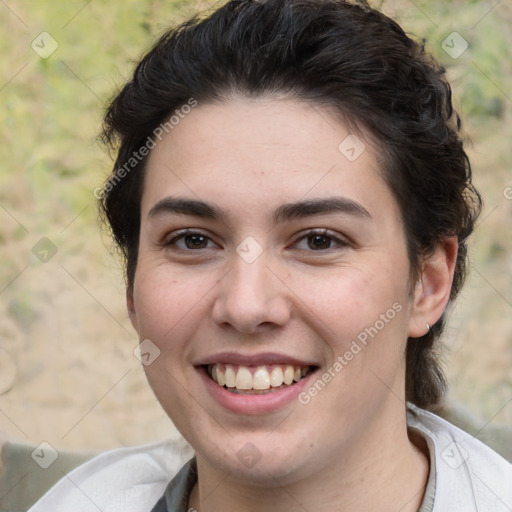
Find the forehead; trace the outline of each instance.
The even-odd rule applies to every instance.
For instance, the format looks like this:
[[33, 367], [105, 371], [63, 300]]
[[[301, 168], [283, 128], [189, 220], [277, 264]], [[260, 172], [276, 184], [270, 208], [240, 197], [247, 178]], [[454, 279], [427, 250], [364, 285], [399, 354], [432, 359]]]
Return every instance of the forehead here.
[[246, 216], [266, 206], [277, 207], [282, 203], [337, 194], [347, 196], [376, 210], [385, 202], [395, 203], [388, 186], [384, 181], [368, 139], [352, 131], [340, 118], [324, 108], [297, 100], [235, 98], [222, 103], [198, 105], [185, 116], [152, 149], [147, 162], [142, 211], [143, 217], [154, 204], [169, 195], [185, 196], [221, 203], [226, 210], [243, 210]]

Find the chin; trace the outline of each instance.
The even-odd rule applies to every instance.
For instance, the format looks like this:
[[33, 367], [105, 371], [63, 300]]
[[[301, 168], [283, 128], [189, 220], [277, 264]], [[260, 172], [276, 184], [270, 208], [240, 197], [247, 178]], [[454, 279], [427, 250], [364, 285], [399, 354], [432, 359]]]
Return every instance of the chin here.
[[[270, 488], [295, 483], [315, 473], [317, 469], [313, 461], [308, 460], [308, 454], [313, 455], [312, 451], [304, 450], [308, 443], [298, 442], [290, 443], [290, 435], [280, 436], [276, 433], [274, 443], [259, 436], [253, 436], [245, 434], [241, 434], [231, 438], [228, 444], [223, 446], [214, 446], [202, 443], [196, 451], [198, 459], [202, 459], [209, 465], [236, 480], [258, 487]], [[211, 448], [219, 448], [214, 453]], [[204, 439], [209, 439], [205, 435]]]

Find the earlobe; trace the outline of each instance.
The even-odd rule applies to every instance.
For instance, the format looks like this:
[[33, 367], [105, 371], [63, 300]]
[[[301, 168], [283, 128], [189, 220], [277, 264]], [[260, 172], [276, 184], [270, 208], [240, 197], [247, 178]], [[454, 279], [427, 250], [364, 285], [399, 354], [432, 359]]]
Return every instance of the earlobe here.
[[457, 258], [458, 246], [457, 237], [451, 237], [440, 242], [432, 255], [424, 262], [422, 271], [415, 288], [408, 333], [409, 337], [417, 338], [423, 336], [430, 330], [430, 326], [435, 324], [443, 313], [449, 301]]

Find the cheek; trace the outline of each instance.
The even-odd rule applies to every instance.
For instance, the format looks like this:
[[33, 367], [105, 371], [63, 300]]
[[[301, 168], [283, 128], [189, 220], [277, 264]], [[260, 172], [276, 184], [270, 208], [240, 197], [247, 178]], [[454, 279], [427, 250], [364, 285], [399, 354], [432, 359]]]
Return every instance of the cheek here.
[[[198, 331], [207, 318], [210, 300], [208, 291], [215, 287], [215, 281], [204, 276], [192, 275], [186, 271], [176, 272], [167, 265], [163, 264], [152, 265], [142, 262], [138, 269], [134, 286], [134, 304], [137, 317], [139, 336], [140, 340], [151, 340], [150, 351], [155, 354], [153, 360], [143, 368], [151, 388], [167, 413], [175, 419], [176, 411], [180, 411], [186, 417], [191, 406], [188, 394], [183, 392], [191, 378], [195, 378], [193, 368], [189, 363], [191, 347], [189, 342]], [[180, 420], [175, 425], [180, 428]]]
[[397, 309], [403, 312], [406, 308], [407, 290], [403, 283], [403, 276], [390, 276], [389, 271], [377, 265], [376, 270], [374, 266], [369, 267], [359, 267], [341, 268], [329, 275], [313, 278], [309, 275], [302, 275], [295, 278], [291, 277], [287, 283], [295, 292], [299, 298], [299, 302], [306, 306], [303, 310], [309, 309], [311, 321], [317, 323], [327, 338], [338, 340], [343, 345], [348, 338], [353, 339], [366, 328], [371, 326], [380, 320], [381, 315], [395, 319], [402, 318], [399, 322], [403, 324], [403, 315], [397, 315]]
[[149, 338], [162, 350], [172, 350], [181, 344], [180, 342], [188, 337], [201, 319], [205, 318], [205, 312], [210, 301], [209, 292], [215, 288], [215, 279], [207, 275], [201, 276], [184, 271], [178, 273], [173, 271], [170, 267], [163, 265], [157, 265], [145, 267], [143, 263], [138, 270], [135, 281], [134, 292], [134, 303], [139, 329], [139, 335], [140, 339]]
[[327, 279], [322, 282], [308, 283], [305, 279], [301, 289], [301, 297], [309, 309], [308, 318], [313, 330], [321, 335], [323, 344], [329, 354], [324, 371], [318, 378], [328, 378], [330, 393], [318, 393], [316, 383], [306, 390], [306, 399], [318, 396], [318, 409], [328, 410], [341, 421], [350, 418], [361, 418], [365, 413], [361, 408], [362, 401], [371, 410], [371, 404], [378, 406], [392, 390], [399, 396], [401, 387], [399, 369], [403, 361], [405, 342], [407, 338], [407, 310], [408, 298], [406, 286], [396, 285], [404, 280], [390, 280], [388, 275], [382, 273], [354, 272], [347, 271], [342, 279]]

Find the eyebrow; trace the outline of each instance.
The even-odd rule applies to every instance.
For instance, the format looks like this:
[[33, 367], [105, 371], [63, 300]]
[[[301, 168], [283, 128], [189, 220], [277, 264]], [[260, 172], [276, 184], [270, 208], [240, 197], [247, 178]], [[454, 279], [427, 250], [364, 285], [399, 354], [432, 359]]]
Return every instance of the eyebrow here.
[[277, 209], [274, 215], [274, 219], [277, 224], [291, 220], [316, 215], [339, 213], [370, 219], [372, 218], [368, 210], [359, 203], [347, 198], [337, 196], [335, 197], [323, 198], [284, 204]]
[[177, 214], [193, 216], [215, 220], [223, 220], [225, 217], [224, 213], [216, 206], [212, 204], [203, 201], [183, 198], [178, 198], [168, 197], [159, 201], [152, 207], [148, 213], [148, 218], [152, 218], [156, 216], [168, 214]]
[[[372, 218], [368, 210], [359, 203], [347, 198], [337, 196], [333, 197], [294, 202], [284, 204], [277, 208], [274, 214], [274, 222], [277, 224], [296, 219], [317, 215], [322, 215], [336, 213], [341, 213], [368, 219]], [[194, 216], [207, 219], [224, 221], [227, 217], [220, 208], [213, 204], [204, 201], [182, 198], [167, 197], [157, 202], [150, 210], [148, 214], [148, 218], [152, 218], [159, 215], [172, 214], [176, 214]]]

